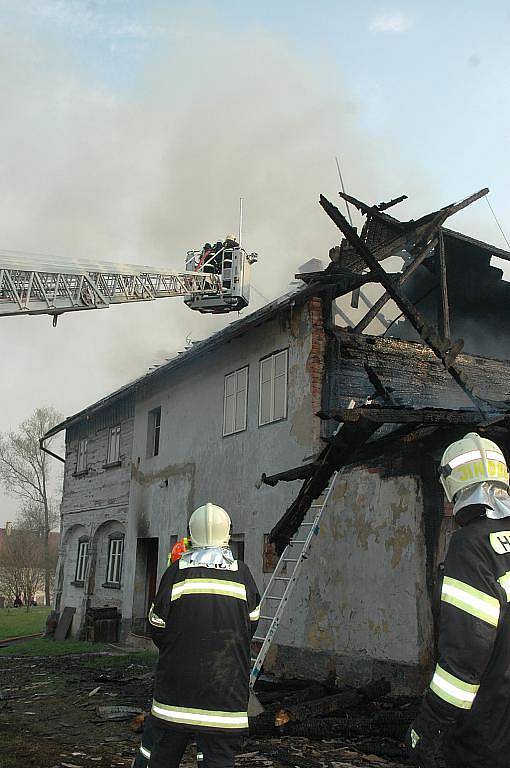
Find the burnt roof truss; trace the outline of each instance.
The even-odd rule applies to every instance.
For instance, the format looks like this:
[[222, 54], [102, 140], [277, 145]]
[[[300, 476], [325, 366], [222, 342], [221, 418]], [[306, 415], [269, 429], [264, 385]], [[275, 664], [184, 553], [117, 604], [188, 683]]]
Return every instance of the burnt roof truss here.
[[[373, 207], [342, 193], [342, 197], [357, 207], [368, 219], [377, 218], [382, 225], [391, 222], [385, 237], [373, 249], [366, 243], [367, 223], [360, 237], [335, 205], [321, 195], [320, 204], [345, 237], [340, 247], [338, 260], [323, 272], [297, 276], [309, 284], [310, 291], [329, 286], [331, 297], [342, 295], [341, 289], [349, 280], [354, 284], [353, 273], [362, 272], [383, 286], [385, 293], [351, 332], [359, 332], [365, 328], [386, 302], [392, 299], [452, 378], [473, 404], [473, 408], [454, 409], [405, 407], [381, 381], [375, 371], [365, 364], [365, 371], [374, 389], [374, 397], [356, 407], [317, 413], [320, 419], [338, 421], [339, 425], [320, 453], [312, 462], [272, 476], [262, 475], [261, 481], [272, 486], [281, 481], [303, 481], [298, 495], [270, 533], [270, 540], [276, 544], [277, 551], [281, 553], [301, 524], [310, 506], [324, 490], [334, 472], [377, 453], [397, 441], [412, 442], [446, 428], [477, 427], [499, 423], [506, 427], [508, 403], [488, 400], [479, 396], [460, 367], [454, 363], [463, 346], [462, 338], [454, 342], [449, 337], [449, 313], [442, 225], [452, 215], [488, 193], [488, 189], [483, 189], [473, 195], [414, 221], [399, 222], [382, 212], [401, 201], [403, 197]], [[401, 288], [434, 248], [438, 250], [441, 301], [437, 329], [430, 326]], [[379, 262], [405, 248], [410, 257], [399, 275], [388, 274]], [[378, 438], [375, 434], [384, 425], [394, 425], [391, 431]], [[335, 275], [338, 275], [338, 289], [335, 289]]]

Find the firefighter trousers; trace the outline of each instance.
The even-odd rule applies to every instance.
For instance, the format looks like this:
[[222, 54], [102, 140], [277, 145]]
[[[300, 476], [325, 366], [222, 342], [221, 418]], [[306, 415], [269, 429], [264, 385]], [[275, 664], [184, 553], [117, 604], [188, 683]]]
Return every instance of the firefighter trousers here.
[[150, 768], [178, 768], [185, 750], [189, 742], [199, 736], [200, 747], [204, 755], [203, 768], [234, 768], [235, 755], [240, 743], [240, 736], [223, 732], [222, 733], [196, 732], [178, 729], [159, 722], [153, 717], [153, 743], [150, 760]]

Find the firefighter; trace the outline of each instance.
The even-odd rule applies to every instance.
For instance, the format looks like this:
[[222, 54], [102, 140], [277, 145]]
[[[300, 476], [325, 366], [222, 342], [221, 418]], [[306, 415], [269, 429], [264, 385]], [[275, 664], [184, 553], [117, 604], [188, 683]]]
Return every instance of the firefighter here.
[[178, 768], [187, 743], [198, 736], [206, 768], [233, 768], [235, 753], [241, 736], [248, 728], [247, 709], [249, 694], [250, 642], [258, 622], [260, 597], [248, 567], [242, 562], [235, 560], [229, 547], [231, 520], [225, 509], [208, 502], [191, 515], [189, 526], [192, 547], [165, 571], [149, 616], [152, 637], [160, 652], [156, 670], [152, 711], [153, 746], [151, 751], [150, 768]]
[[239, 247], [239, 243], [238, 243], [235, 235], [233, 234], [227, 234], [224, 241], [223, 246], [226, 248], [235, 248]]
[[[152, 720], [152, 715], [149, 714], [145, 719], [143, 724], [141, 744], [135, 757], [130, 768], [148, 768], [153, 743]], [[177, 561], [191, 548], [191, 541], [189, 537], [183, 537], [174, 544], [168, 556], [168, 566]], [[203, 764], [203, 754], [198, 744], [196, 753], [197, 763], [199, 767]]]
[[509, 476], [506, 461], [499, 446], [473, 432], [446, 448], [441, 462], [440, 479], [448, 499], [454, 502], [453, 512], [460, 529], [453, 534], [445, 562], [442, 588], [438, 648], [438, 660], [432, 680], [423, 700], [420, 712], [406, 735], [407, 748], [415, 764], [425, 768], [436, 768], [441, 751], [449, 768], [508, 768], [510, 761], [510, 513]]

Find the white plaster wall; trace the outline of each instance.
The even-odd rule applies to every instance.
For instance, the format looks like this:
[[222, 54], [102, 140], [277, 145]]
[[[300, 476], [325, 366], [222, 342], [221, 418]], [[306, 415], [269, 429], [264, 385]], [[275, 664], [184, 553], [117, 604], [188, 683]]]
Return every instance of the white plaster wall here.
[[[324, 515], [319, 535], [314, 543], [311, 555], [303, 569], [301, 582], [293, 594], [280, 631], [280, 642], [293, 646], [409, 663], [419, 663], [431, 646], [430, 621], [425, 584], [425, 542], [422, 530], [422, 501], [419, 479], [412, 477], [385, 477], [364, 468], [356, 468], [339, 477], [332, 501]], [[426, 606], [425, 615], [420, 616], [418, 604]]]
[[[232, 517], [234, 533], [245, 533], [245, 556], [261, 589], [265, 580], [262, 574], [263, 533], [268, 533], [291, 501], [298, 488], [296, 484], [280, 484], [277, 488], [256, 487], [262, 472], [271, 474], [299, 464], [318, 447], [313, 436], [310, 379], [306, 366], [311, 347], [311, 331], [308, 309], [304, 307], [289, 312], [286, 317], [269, 321], [173, 373], [161, 385], [138, 400], [135, 415], [132, 480], [127, 541], [128, 557], [135, 560], [136, 537], [159, 536], [159, 577], [165, 568], [170, 539], [173, 534], [184, 535], [190, 514], [199, 505], [210, 500], [225, 507]], [[288, 419], [262, 427], [258, 427], [259, 361], [268, 354], [289, 347]], [[225, 374], [249, 365], [247, 428], [244, 432], [222, 438], [224, 383]], [[162, 409], [160, 455], [150, 459], [146, 458], [148, 412], [159, 405]], [[126, 585], [124, 617], [131, 615], [133, 581]]]

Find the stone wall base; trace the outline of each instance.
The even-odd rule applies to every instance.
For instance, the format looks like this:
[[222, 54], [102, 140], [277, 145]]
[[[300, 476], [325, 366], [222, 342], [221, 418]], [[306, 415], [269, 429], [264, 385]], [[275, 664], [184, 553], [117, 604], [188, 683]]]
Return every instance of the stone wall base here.
[[362, 686], [373, 680], [384, 678], [390, 681], [392, 693], [399, 695], [421, 695], [430, 679], [431, 671], [421, 665], [373, 658], [361, 654], [355, 655], [346, 655], [280, 645], [271, 648], [264, 666], [266, 672], [280, 678], [305, 678], [321, 680], [329, 676], [337, 677], [341, 685]]

